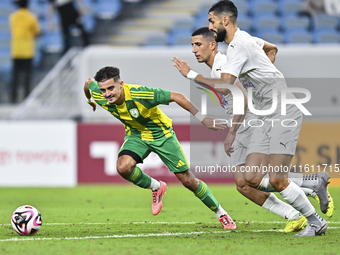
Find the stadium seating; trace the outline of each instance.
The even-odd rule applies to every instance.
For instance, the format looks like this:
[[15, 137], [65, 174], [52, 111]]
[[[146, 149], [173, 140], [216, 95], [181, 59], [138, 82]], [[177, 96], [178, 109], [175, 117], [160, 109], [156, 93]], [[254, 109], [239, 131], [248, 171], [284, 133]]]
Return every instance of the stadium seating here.
[[338, 32], [334, 30], [329, 30], [327, 31], [315, 31], [313, 35], [313, 38], [315, 43], [340, 43], [340, 36]]
[[310, 21], [308, 17], [306, 16], [300, 16], [302, 17], [295, 15], [290, 15], [282, 17], [281, 26], [282, 24], [282, 29], [287, 32], [295, 30], [304, 30], [306, 31], [310, 29]]
[[164, 33], [158, 33], [156, 34], [152, 34], [147, 37], [143, 45], [144, 46], [166, 46], [168, 44], [169, 38], [168, 34]]
[[276, 30], [271, 30], [273, 31], [267, 30], [266, 31], [260, 32], [256, 34], [256, 36], [265, 40], [272, 43], [276, 44], [280, 44], [284, 43], [284, 37], [282, 33]]
[[281, 16], [285, 16], [289, 14], [297, 14], [301, 8], [302, 2], [301, 0], [279, 0], [278, 5], [278, 9]]
[[285, 31], [284, 38], [285, 43], [293, 44], [297, 43], [302, 44], [308, 44], [313, 42], [313, 40], [312, 35], [307, 31], [303, 30], [297, 31], [299, 30], [295, 30], [286, 32]]
[[253, 23], [253, 32], [256, 32], [254, 33], [264, 30], [269, 30], [273, 31], [274, 30], [279, 31], [279, 30], [281, 26], [281, 22], [279, 18], [275, 15], [271, 14], [268, 14], [264, 15], [256, 16], [256, 17], [251, 20], [253, 20], [252, 25]]
[[250, 3], [250, 11], [253, 16], [255, 15], [264, 14], [276, 14], [277, 12], [277, 3], [274, 2], [270, 0], [252, 0]]

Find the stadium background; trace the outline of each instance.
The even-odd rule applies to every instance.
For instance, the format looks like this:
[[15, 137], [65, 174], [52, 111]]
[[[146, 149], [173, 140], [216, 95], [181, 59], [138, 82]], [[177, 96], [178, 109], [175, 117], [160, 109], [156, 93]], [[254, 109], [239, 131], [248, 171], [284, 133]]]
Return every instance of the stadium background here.
[[[105, 111], [99, 108], [94, 114], [87, 104], [83, 94], [83, 84], [88, 77], [92, 77], [99, 68], [108, 65], [118, 66], [121, 70], [121, 77], [126, 83], [139, 84], [181, 92], [189, 98], [195, 88], [188, 80], [182, 77], [172, 65], [171, 58], [177, 56], [187, 61], [194, 70], [208, 76], [209, 72], [207, 65], [197, 63], [191, 51], [190, 36], [194, 29], [207, 24], [207, 10], [213, 2], [199, 1], [88, 1], [84, 1], [88, 11], [84, 21], [89, 33], [92, 33], [93, 43], [86, 48], [74, 47], [64, 55], [60, 54], [61, 44], [60, 30], [52, 33], [45, 31], [37, 44], [37, 50], [36, 71], [42, 76], [30, 96], [17, 105], [0, 104], [0, 132], [2, 136], [0, 144], [0, 186], [73, 186], [83, 183], [108, 183], [125, 182], [117, 174], [115, 169], [116, 155], [124, 137], [124, 129], [116, 120]], [[305, 117], [299, 140], [297, 152], [293, 162], [304, 167], [307, 164], [317, 170], [317, 165], [327, 164], [326, 168], [332, 177], [337, 177], [334, 165], [340, 163], [340, 140], [339, 129], [340, 125], [339, 70], [340, 64], [339, 17], [323, 14], [316, 17], [308, 17], [300, 12], [298, 6], [302, 1], [296, 0], [264, 1], [260, 0], [244, 1], [235, 0], [235, 4], [240, 8], [240, 26], [253, 34], [278, 44], [279, 50], [275, 64], [284, 74], [290, 87], [300, 87], [308, 89], [311, 93], [312, 98], [305, 106], [313, 115]], [[190, 116], [176, 105], [172, 104], [161, 108], [173, 121], [176, 133], [189, 160], [192, 152], [201, 159], [201, 165], [226, 165], [226, 157], [223, 152], [223, 140], [227, 131], [212, 132], [200, 130], [200, 132], [208, 132], [204, 139], [190, 142]], [[155, 155], [150, 155], [141, 168], [154, 177], [169, 182], [177, 182], [175, 178]], [[208, 182], [232, 182], [231, 173], [223, 174], [195, 173]], [[39, 18], [44, 30], [45, 22], [44, 10], [46, 1], [31, 1], [31, 8]], [[6, 94], [6, 75], [10, 69], [10, 62], [6, 62], [2, 54], [2, 83]], [[39, 73], [40, 66], [50, 59], [57, 59], [56, 63], [47, 71]], [[321, 42], [316, 36], [323, 31], [334, 31], [338, 37], [330, 36]], [[303, 36], [295, 41], [288, 36], [294, 32], [302, 35], [307, 32], [311, 40], [304, 40]], [[212, 115], [222, 109], [210, 107], [208, 114]], [[2, 1], [2, 17], [7, 6], [10, 1]], [[105, 29], [113, 26], [112, 35], [102, 33]], [[275, 20], [280, 22], [276, 27], [267, 27]], [[220, 42], [220, 51], [225, 52], [227, 46]], [[77, 45], [77, 34], [75, 30], [74, 35], [74, 45]], [[295, 17], [295, 22], [288, 21], [291, 17]], [[31, 173], [24, 178], [16, 177]], [[332, 184], [340, 183], [334, 178]], [[273, 35], [280, 34], [283, 40]], [[2, 30], [7, 31], [4, 24]], [[194, 119], [191, 124], [197, 124]]]

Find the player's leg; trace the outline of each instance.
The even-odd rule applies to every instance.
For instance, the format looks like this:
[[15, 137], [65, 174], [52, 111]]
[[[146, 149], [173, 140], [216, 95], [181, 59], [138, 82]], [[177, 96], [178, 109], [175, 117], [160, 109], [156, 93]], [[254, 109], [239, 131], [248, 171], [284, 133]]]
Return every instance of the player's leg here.
[[176, 176], [186, 188], [192, 191], [210, 210], [214, 211], [216, 216], [219, 220], [224, 228], [225, 229], [236, 229], [236, 225], [226, 211], [222, 207], [216, 199], [210, 190], [207, 184], [200, 180], [196, 178], [192, 172], [188, 169], [183, 172], [175, 172]]
[[[306, 228], [300, 233], [295, 236], [310, 236], [319, 235], [326, 232], [327, 227], [327, 223], [318, 214], [302, 190], [293, 182], [288, 179], [288, 172], [280, 171], [269, 171], [270, 183], [274, 188], [277, 191], [282, 195], [283, 199], [293, 207], [304, 215], [308, 219], [308, 224]], [[279, 169], [282, 167], [289, 167], [291, 162], [292, 156], [290, 155], [275, 154], [271, 154], [269, 158], [269, 162], [270, 166], [274, 169]]]
[[175, 134], [173, 133], [171, 137], [167, 138], [159, 147], [156, 143], [149, 144], [154, 152], [158, 155], [171, 172], [173, 172], [183, 185], [194, 193], [210, 210], [214, 211], [217, 217], [225, 229], [237, 229], [235, 224], [226, 212], [215, 198], [207, 185], [202, 181], [196, 178], [192, 172], [190, 171], [188, 162], [183, 151]]
[[[243, 189], [244, 193], [241, 193], [245, 196], [263, 208], [270, 211], [287, 220], [287, 223], [283, 232], [290, 232], [302, 230], [306, 225], [307, 221], [305, 217], [298, 211], [294, 209], [291, 205], [285, 203], [279, 199], [272, 193], [265, 192], [261, 190], [267, 190], [273, 191], [272, 187], [269, 188], [269, 175], [262, 176], [266, 173], [259, 172], [246, 172], [244, 175], [244, 182], [238, 180], [237, 185], [243, 185]], [[247, 163], [251, 166], [259, 166], [268, 165], [269, 156], [264, 154], [256, 153], [252, 153], [247, 156]], [[252, 188], [247, 184], [254, 185]], [[256, 199], [251, 199], [254, 197]], [[250, 188], [245, 187], [247, 186]]]
[[152, 211], [153, 215], [157, 215], [163, 207], [162, 198], [166, 191], [167, 187], [166, 183], [155, 179], [144, 173], [140, 168], [135, 165], [138, 163], [142, 163], [143, 161], [149, 154], [151, 152], [147, 145], [140, 139], [131, 137], [126, 140], [120, 149], [118, 156], [117, 165], [117, 172], [125, 179], [142, 188], [147, 189], [151, 189], [153, 198], [152, 203]]
[[334, 203], [333, 199], [328, 191], [329, 177], [328, 173], [324, 172], [320, 172], [311, 174], [306, 174], [289, 172], [288, 177], [290, 179], [298, 185], [304, 191], [307, 196], [312, 197], [317, 200], [320, 205], [320, 210], [324, 213], [329, 217], [332, 217], [334, 210]]

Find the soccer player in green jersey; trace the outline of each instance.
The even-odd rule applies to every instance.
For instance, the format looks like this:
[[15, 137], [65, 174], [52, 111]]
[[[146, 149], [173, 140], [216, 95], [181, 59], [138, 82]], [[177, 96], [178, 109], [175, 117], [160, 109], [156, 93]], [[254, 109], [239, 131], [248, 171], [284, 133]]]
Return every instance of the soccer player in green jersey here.
[[96, 110], [96, 103], [109, 112], [123, 123], [125, 127], [125, 140], [119, 151], [117, 165], [117, 172], [125, 179], [142, 188], [152, 190], [152, 211], [153, 215], [157, 215], [163, 207], [162, 198], [167, 188], [166, 182], [156, 180], [144, 173], [135, 165], [141, 162], [152, 152], [156, 153], [167, 166], [176, 176], [184, 186], [193, 192], [210, 210], [214, 211], [224, 229], [236, 229], [236, 225], [231, 218], [214, 197], [208, 186], [202, 181], [196, 178], [190, 170], [187, 160], [172, 128], [172, 120], [161, 111], [158, 106], [160, 104], [168, 105], [170, 102], [174, 102], [195, 116], [207, 128], [216, 130], [226, 128], [222, 125], [214, 125], [214, 118], [202, 115], [198, 109], [181, 93], [143, 86], [126, 84], [120, 78], [120, 69], [108, 66], [101, 69], [96, 73], [94, 79], [90, 78], [85, 82], [84, 91], [89, 104]]

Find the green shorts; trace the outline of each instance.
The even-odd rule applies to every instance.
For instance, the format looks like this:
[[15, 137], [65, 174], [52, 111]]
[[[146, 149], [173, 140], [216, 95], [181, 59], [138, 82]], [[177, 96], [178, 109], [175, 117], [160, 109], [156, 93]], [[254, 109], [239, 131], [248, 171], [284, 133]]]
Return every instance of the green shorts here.
[[[176, 136], [173, 131], [172, 136], [166, 138], [158, 139], [155, 141], [144, 141], [138, 137], [133, 136], [129, 136], [125, 137], [125, 140], [119, 151], [119, 156], [124, 155], [129, 155], [133, 157], [138, 163], [142, 163], [145, 158], [152, 152], [156, 153], [167, 167], [174, 173], [178, 173], [183, 172], [189, 169], [189, 165], [187, 161], [183, 151]], [[136, 159], [129, 152], [136, 154], [140, 157], [140, 160]]]

